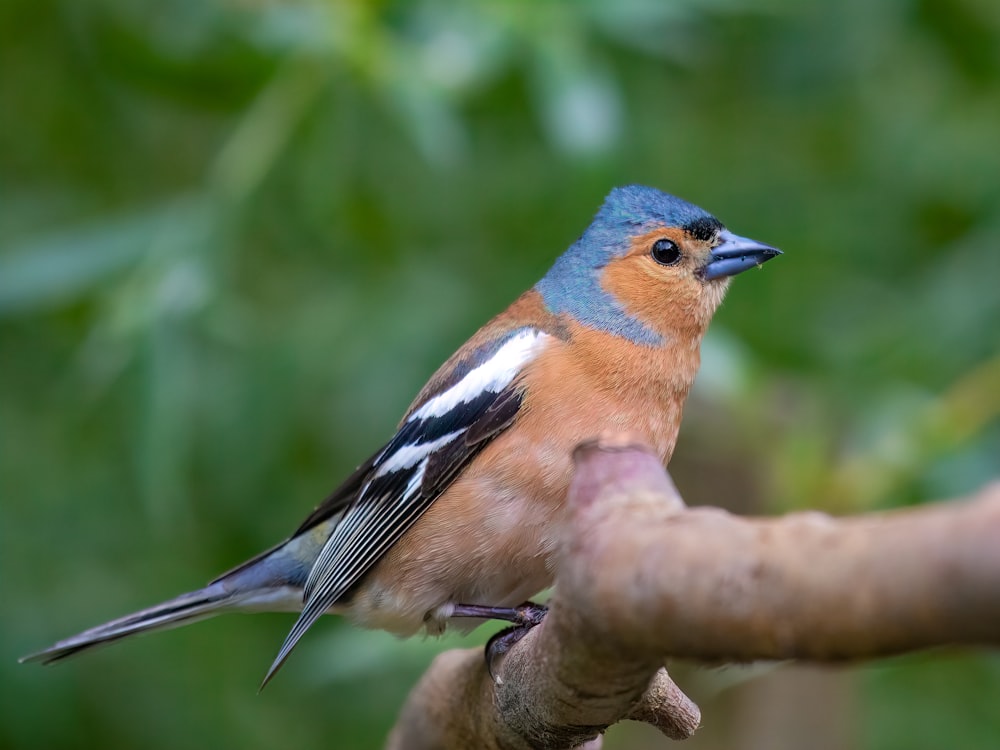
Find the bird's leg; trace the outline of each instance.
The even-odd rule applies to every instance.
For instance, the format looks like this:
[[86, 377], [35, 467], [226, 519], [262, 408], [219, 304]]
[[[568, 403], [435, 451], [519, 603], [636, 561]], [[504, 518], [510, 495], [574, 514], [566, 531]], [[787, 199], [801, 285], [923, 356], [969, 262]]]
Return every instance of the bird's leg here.
[[533, 626], [539, 624], [547, 611], [546, 606], [533, 603], [529, 601], [515, 607], [499, 607], [479, 605], [456, 604], [449, 614], [450, 617], [458, 617], [492, 619], [507, 621], [517, 626]]
[[486, 644], [484, 656], [489, 674], [495, 682], [499, 681], [493, 668], [495, 662], [508, 651], [535, 626], [542, 622], [548, 607], [528, 601], [516, 607], [496, 607], [477, 605], [456, 605], [450, 617], [469, 617], [504, 620], [514, 624], [510, 627], [502, 630], [492, 636]]

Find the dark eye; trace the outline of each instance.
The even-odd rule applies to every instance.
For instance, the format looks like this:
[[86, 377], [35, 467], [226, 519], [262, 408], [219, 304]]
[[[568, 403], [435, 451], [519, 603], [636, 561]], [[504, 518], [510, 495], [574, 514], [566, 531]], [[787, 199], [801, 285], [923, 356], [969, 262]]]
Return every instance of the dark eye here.
[[681, 251], [677, 244], [670, 239], [660, 238], [654, 243], [651, 250], [651, 256], [658, 264], [670, 266], [677, 264], [681, 258]]

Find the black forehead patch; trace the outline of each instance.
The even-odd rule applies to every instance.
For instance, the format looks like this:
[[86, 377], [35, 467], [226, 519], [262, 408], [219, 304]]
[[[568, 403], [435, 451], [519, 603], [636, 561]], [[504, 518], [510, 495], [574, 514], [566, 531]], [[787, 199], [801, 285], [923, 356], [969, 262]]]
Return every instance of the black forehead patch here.
[[717, 233], [723, 229], [723, 225], [718, 220], [711, 216], [702, 216], [690, 222], [683, 227], [686, 232], [694, 239], [702, 241], [708, 241], [714, 238]]

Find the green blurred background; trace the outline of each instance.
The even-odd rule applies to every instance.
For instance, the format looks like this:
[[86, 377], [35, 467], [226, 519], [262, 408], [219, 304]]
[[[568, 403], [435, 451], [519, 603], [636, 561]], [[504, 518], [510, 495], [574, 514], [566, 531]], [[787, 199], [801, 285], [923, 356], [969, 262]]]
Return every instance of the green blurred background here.
[[[486, 639], [401, 642], [329, 619], [314, 628], [279, 678], [259, 697], [255, 689], [292, 619], [286, 615], [227, 617], [109, 649], [51, 669], [15, 664], [16, 657], [77, 630], [191, 588], [286, 535], [343, 475], [385, 439], [423, 380], [464, 338], [531, 284], [582, 230], [612, 185], [647, 183], [702, 204], [736, 231], [784, 248], [784, 258], [739, 278], [710, 332], [672, 470], [687, 499], [759, 514], [813, 506], [841, 514], [962, 495], [1000, 473], [1000, 7], [994, 0], [844, 0], [821, 3], [737, 0], [491, 3], [216, 0], [6, 0], [0, 7], [0, 744], [13, 748], [379, 748], [406, 693], [437, 649]], [[847, 670], [678, 667], [678, 679], [703, 706], [705, 727], [689, 748], [996, 748], [1000, 732], [1000, 658], [945, 650]], [[662, 747], [652, 729], [623, 726], [609, 732], [608, 749]]]

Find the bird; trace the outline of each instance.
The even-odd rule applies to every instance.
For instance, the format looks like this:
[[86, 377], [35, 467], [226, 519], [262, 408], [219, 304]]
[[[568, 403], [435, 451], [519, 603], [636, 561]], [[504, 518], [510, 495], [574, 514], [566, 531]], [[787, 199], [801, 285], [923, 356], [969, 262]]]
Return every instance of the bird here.
[[552, 584], [575, 445], [604, 432], [627, 432], [642, 437], [666, 466], [675, 447], [684, 403], [699, 367], [701, 340], [733, 277], [781, 254], [777, 248], [732, 233], [710, 213], [684, 200], [643, 185], [612, 188], [589, 225], [537, 283], [475, 333], [431, 377], [404, 414], [395, 433], [319, 504], [287, 539], [211, 581], [207, 586], [69, 637], [20, 661], [51, 663], [136, 634], [178, 626], [225, 612], [284, 611], [300, 613], [260, 686], [273, 677], [308, 629], [325, 613], [340, 614], [359, 626], [409, 636], [422, 631], [436, 636], [449, 627], [465, 631], [492, 617], [510, 620], [518, 633], [536, 623], [545, 610], [527, 600]]

